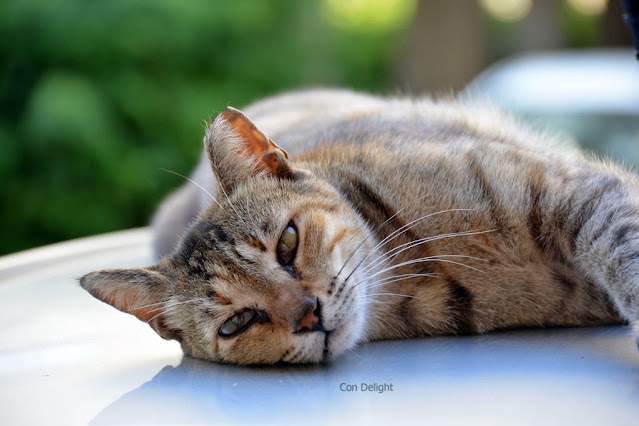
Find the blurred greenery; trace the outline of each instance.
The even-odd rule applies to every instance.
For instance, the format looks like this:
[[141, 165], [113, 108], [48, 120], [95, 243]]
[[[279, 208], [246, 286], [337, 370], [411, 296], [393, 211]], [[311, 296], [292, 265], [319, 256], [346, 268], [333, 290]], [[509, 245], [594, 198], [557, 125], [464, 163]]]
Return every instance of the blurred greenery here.
[[[386, 19], [378, 31], [361, 31], [331, 24], [331, 15], [321, 2], [280, 0], [248, 1], [111, 0], [106, 2], [79, 0], [3, 1], [0, 5], [0, 66], [3, 72], [0, 88], [0, 221], [6, 229], [0, 243], [0, 254], [80, 236], [145, 225], [163, 196], [184, 181], [160, 168], [188, 174], [199, 155], [205, 121], [229, 104], [240, 107], [259, 97], [292, 88], [311, 86], [346, 86], [378, 92], [386, 87], [392, 51], [408, 19], [393, 26]], [[396, 2], [406, 10], [414, 7], [414, 1]]]

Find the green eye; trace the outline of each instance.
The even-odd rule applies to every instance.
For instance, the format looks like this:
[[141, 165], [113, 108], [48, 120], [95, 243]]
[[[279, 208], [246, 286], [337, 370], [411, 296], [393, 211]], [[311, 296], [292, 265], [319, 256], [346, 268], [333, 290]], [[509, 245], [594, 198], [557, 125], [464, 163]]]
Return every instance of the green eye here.
[[283, 266], [289, 265], [294, 258], [297, 249], [298, 241], [298, 236], [297, 231], [293, 223], [291, 221], [282, 233], [276, 249], [278, 260]]
[[255, 316], [255, 311], [250, 310], [246, 310], [237, 314], [236, 314], [225, 322], [219, 330], [219, 334], [226, 337], [231, 336], [243, 329], [246, 325], [250, 323]]

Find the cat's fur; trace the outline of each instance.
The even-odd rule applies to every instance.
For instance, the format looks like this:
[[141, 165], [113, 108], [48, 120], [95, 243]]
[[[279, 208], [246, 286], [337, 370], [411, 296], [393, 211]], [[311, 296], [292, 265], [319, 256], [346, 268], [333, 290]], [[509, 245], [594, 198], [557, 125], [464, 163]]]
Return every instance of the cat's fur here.
[[[331, 358], [364, 341], [432, 335], [478, 333], [513, 327], [611, 324], [639, 318], [639, 179], [615, 165], [589, 159], [550, 142], [550, 137], [526, 131], [489, 108], [478, 108], [466, 102], [378, 98], [339, 90], [293, 93], [257, 103], [246, 111], [258, 128], [239, 111], [228, 108], [210, 123], [205, 135], [205, 157], [193, 177], [205, 190], [188, 183], [164, 203], [154, 222], [159, 263], [149, 268], [96, 271], [83, 277], [80, 284], [98, 298], [149, 323], [162, 337], [180, 340], [185, 353], [202, 359], [243, 364], [287, 362], [317, 362]], [[282, 266], [275, 253], [279, 238], [289, 223], [294, 223], [299, 233], [299, 245], [291, 267]], [[229, 318], [247, 308], [259, 313], [256, 320], [235, 336], [223, 337], [219, 329]], [[280, 144], [293, 154], [289, 159]]]

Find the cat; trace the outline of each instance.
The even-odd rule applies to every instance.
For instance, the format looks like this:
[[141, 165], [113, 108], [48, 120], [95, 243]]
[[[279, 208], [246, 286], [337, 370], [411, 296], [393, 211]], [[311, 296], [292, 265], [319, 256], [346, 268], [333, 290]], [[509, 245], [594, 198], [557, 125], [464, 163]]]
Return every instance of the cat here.
[[191, 181], [168, 198], [154, 219], [155, 247], [158, 263], [146, 268], [98, 270], [83, 276], [79, 283], [95, 297], [150, 324], [162, 338], [179, 340], [186, 355], [216, 362], [240, 364], [323, 363], [366, 341], [452, 334], [475, 334], [516, 327], [602, 325], [639, 320], [639, 184], [638, 177], [616, 165], [591, 159], [541, 133], [532, 132], [496, 110], [460, 100], [385, 98], [345, 91], [316, 90], [284, 94], [254, 104], [243, 113], [229, 106], [207, 125], [203, 157]]

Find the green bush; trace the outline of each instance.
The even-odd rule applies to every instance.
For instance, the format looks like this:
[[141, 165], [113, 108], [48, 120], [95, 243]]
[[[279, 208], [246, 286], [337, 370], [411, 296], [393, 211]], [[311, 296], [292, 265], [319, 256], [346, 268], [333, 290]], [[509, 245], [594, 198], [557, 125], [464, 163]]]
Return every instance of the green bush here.
[[393, 46], [402, 30], [386, 28], [378, 32], [330, 25], [322, 10], [322, 2], [288, 0], [250, 1], [137, 0], [94, 2], [83, 0], [3, 1], [0, 7], [0, 64], [3, 70], [0, 91], [0, 180], [1, 219], [6, 231], [0, 243], [0, 254], [71, 238], [145, 225], [163, 196], [182, 183], [181, 179], [160, 169], [164, 168], [188, 175], [200, 152], [205, 121], [229, 104], [240, 106], [262, 96], [293, 88], [312, 86], [345, 86], [375, 91], [384, 89]]

